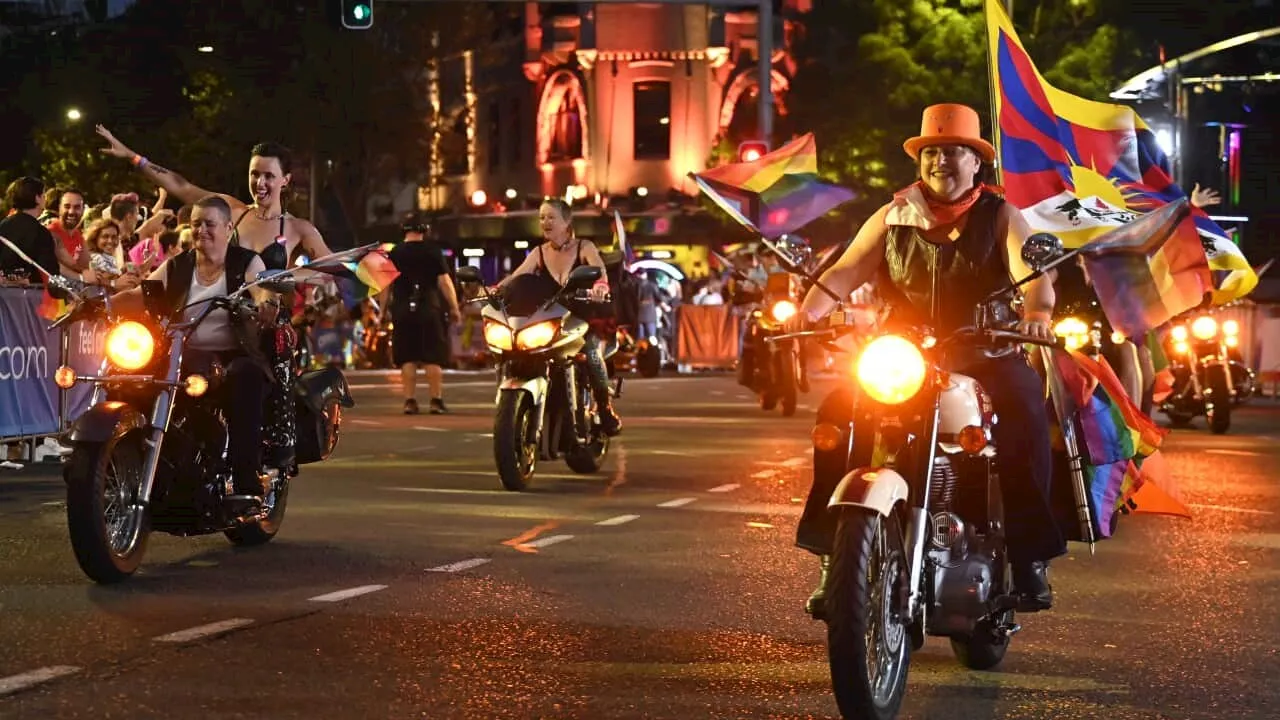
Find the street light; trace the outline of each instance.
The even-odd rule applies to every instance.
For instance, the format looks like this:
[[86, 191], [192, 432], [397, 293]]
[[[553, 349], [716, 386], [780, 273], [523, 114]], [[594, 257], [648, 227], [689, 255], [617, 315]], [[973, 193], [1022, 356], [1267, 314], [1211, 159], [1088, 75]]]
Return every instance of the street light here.
[[209, 45], [202, 45], [197, 48], [198, 52], [205, 53], [212, 53], [214, 50], [213, 46]]
[[66, 118], [70, 121], [74, 122], [78, 121], [82, 119], [82, 115], [81, 111], [76, 108], [72, 107], [66, 111]]
[[475, 190], [470, 196], [470, 201], [472, 205], [478, 208], [484, 206], [487, 202], [487, 195], [484, 190]]
[[507, 188], [505, 192], [505, 197], [509, 200], [515, 200], [518, 195], [518, 191], [514, 188]]

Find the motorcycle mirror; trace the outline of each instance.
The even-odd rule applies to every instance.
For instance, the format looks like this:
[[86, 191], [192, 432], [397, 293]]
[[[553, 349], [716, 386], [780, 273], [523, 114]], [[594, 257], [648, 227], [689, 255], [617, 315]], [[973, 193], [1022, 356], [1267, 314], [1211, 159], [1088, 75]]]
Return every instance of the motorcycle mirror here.
[[580, 289], [588, 287], [592, 285], [602, 277], [603, 273], [602, 269], [598, 267], [589, 265], [585, 265], [574, 269], [570, 274], [566, 285], [567, 289]]
[[1062, 241], [1054, 235], [1049, 233], [1036, 233], [1027, 238], [1022, 247], [1021, 256], [1024, 262], [1034, 270], [1041, 270], [1062, 256], [1064, 251]]
[[296, 279], [291, 275], [278, 278], [276, 276], [289, 272], [285, 270], [267, 270], [258, 274], [256, 279], [264, 289], [274, 292], [280, 293], [293, 291], [296, 287]]
[[458, 268], [456, 272], [457, 278], [463, 282], [467, 282], [482, 283], [482, 277], [478, 268], [469, 265], [465, 265]]

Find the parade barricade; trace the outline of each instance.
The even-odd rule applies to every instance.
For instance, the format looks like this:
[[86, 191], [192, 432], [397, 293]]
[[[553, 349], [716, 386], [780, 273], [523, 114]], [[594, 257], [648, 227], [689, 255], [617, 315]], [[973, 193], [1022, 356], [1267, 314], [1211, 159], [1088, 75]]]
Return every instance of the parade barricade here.
[[682, 304], [677, 310], [677, 336], [676, 349], [677, 363], [682, 367], [728, 369], [733, 368], [737, 362], [740, 327], [740, 318], [733, 313], [730, 305], [696, 305]]
[[40, 316], [39, 310], [44, 294], [41, 288], [0, 287], [0, 443], [59, 434], [86, 409], [91, 390], [87, 384], [78, 384], [70, 391], [61, 391], [53, 381], [53, 372], [64, 361], [82, 375], [96, 373], [100, 366], [106, 327], [97, 323], [78, 322], [60, 331], [48, 331], [50, 321]]

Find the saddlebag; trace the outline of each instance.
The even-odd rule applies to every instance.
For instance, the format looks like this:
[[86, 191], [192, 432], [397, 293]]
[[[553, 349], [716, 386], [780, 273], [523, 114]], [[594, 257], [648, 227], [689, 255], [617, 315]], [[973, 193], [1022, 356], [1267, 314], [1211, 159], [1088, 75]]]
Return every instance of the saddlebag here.
[[345, 377], [340, 370], [332, 367], [303, 373], [295, 384], [296, 434], [295, 458], [298, 465], [322, 461], [328, 458], [337, 445], [341, 411], [342, 407], [354, 406]]

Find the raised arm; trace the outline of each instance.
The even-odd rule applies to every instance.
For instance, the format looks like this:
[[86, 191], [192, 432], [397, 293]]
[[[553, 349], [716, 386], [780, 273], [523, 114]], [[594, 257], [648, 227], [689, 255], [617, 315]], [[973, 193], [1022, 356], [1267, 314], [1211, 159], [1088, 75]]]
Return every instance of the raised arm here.
[[[846, 298], [874, 276], [884, 257], [887, 228], [885, 222], [889, 206], [885, 205], [863, 224], [854, 239], [836, 262], [821, 275], [820, 281], [841, 297]], [[835, 301], [815, 285], [808, 290], [800, 314], [812, 322], [826, 315], [834, 308]]]
[[219, 193], [215, 193], [195, 185], [177, 173], [150, 162], [148, 159], [136, 153], [122, 143], [104, 126], [98, 124], [95, 131], [108, 142], [108, 147], [100, 149], [102, 153], [127, 160], [152, 182], [164, 189], [185, 204], [191, 204], [204, 197], [215, 194], [221, 196], [231, 205], [233, 212], [244, 207], [244, 203], [231, 196]]

